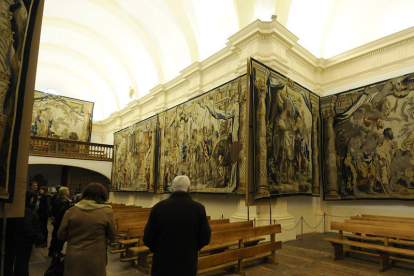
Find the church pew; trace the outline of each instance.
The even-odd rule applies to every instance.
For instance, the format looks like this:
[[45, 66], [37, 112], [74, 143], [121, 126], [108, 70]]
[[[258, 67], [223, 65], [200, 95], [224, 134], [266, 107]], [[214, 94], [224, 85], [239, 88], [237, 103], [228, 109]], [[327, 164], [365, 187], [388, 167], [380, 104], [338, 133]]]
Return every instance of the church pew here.
[[[145, 226], [147, 222], [149, 215], [150, 214], [146, 215], [141, 215], [130, 217], [117, 219], [116, 222], [118, 234], [119, 237], [124, 238], [126, 237], [126, 234], [122, 232], [127, 232], [129, 228], [133, 228], [143, 226]], [[218, 229], [226, 229], [228, 223], [229, 225], [229, 219], [221, 219], [217, 220], [209, 220], [210, 226], [214, 229], [215, 226]], [[254, 222], [244, 222], [239, 225], [249, 225], [253, 223]], [[234, 226], [229, 226], [232, 227]]]
[[351, 218], [353, 219], [347, 219], [343, 222], [347, 223], [362, 224], [368, 225], [383, 226], [389, 227], [400, 228], [410, 229], [414, 230], [414, 223], [406, 222], [393, 222], [377, 220], [368, 220], [361, 218], [357, 219]]
[[414, 218], [406, 217], [397, 217], [387, 216], [371, 215], [367, 215], [363, 214], [361, 217], [361, 219], [365, 220], [378, 221], [395, 222], [406, 223], [414, 223]]
[[146, 211], [136, 211], [126, 212], [118, 213], [114, 213], [114, 220], [116, 221], [118, 219], [123, 218], [127, 218], [138, 217], [147, 214], [149, 215], [150, 211], [150, 210]]
[[[219, 254], [230, 247], [240, 244], [240, 239], [232, 237], [228, 237], [220, 242], [213, 239], [214, 233], [220, 232], [222, 236], [228, 235], [228, 231], [234, 231], [230, 234], [237, 233], [243, 230], [250, 229], [250, 237], [248, 234], [245, 238], [241, 238], [243, 241], [245, 247], [254, 247], [261, 241], [265, 239], [263, 238], [251, 233], [258, 233], [255, 231], [253, 231], [253, 225], [252, 221], [250, 222], [244, 222], [221, 224], [212, 226], [212, 240], [210, 244], [201, 249], [200, 254], [207, 253], [214, 254]], [[126, 254], [129, 256], [120, 260], [123, 262], [131, 261], [141, 272], [147, 273], [147, 259], [150, 255], [150, 249], [144, 245], [140, 245], [136, 247], [129, 247], [128, 251], [132, 252]], [[144, 227], [141, 229], [137, 229], [137, 231], [142, 231], [141, 233], [134, 232], [135, 235], [144, 234], [143, 232]], [[217, 230], [221, 230], [224, 229], [227, 229], [223, 231], [214, 231]], [[134, 254], [138, 254], [135, 256], [129, 257]]]
[[113, 207], [120, 207], [125, 206], [125, 204], [119, 203], [114, 203], [106, 202], [108, 203], [104, 203]]
[[[368, 255], [379, 256], [380, 258], [380, 271], [384, 271], [392, 267], [396, 261], [414, 262], [412, 259], [404, 258], [400, 256], [414, 257], [414, 250], [389, 246], [394, 240], [396, 241], [409, 240], [404, 242], [414, 241], [414, 232], [412, 229], [391, 227], [365, 224], [352, 223], [346, 222], [342, 223], [338, 222], [331, 222], [331, 229], [339, 231], [339, 238], [324, 238], [323, 240], [331, 242], [334, 248], [335, 260], [341, 260], [344, 256], [344, 250], [348, 254], [355, 252]], [[352, 240], [344, 239], [344, 237], [348, 237], [351, 235], [345, 235], [344, 232], [349, 232], [353, 233]], [[344, 245], [352, 247], [349, 249], [343, 249]], [[377, 243], [381, 241], [381, 245]], [[372, 251], [376, 252], [378, 253], [372, 253]]]
[[[215, 245], [233, 241], [234, 242], [238, 242], [238, 249], [230, 250], [221, 253], [200, 257], [198, 260], [198, 274], [209, 272], [213, 270], [220, 269], [237, 265], [237, 274], [244, 274], [243, 268], [243, 264], [246, 260], [250, 260], [260, 258], [264, 258], [270, 263], [276, 264], [275, 255], [275, 251], [282, 248], [281, 242], [276, 242], [275, 234], [281, 233], [281, 229], [280, 225], [270, 225], [268, 226], [250, 227], [246, 228], [213, 232], [212, 231], [211, 240], [209, 246], [213, 246]], [[246, 242], [246, 239], [256, 238], [265, 235], [270, 235], [270, 242], [247, 247], [245, 246]]]
[[217, 219], [215, 220], [209, 220], [210, 227], [212, 225], [218, 224], [229, 223], [230, 223], [230, 220], [228, 219]]
[[142, 211], [146, 211], [151, 208], [143, 208], [140, 206], [135, 206], [137, 207], [131, 206], [124, 206], [122, 207], [112, 207], [113, 212], [116, 213], [136, 212]]

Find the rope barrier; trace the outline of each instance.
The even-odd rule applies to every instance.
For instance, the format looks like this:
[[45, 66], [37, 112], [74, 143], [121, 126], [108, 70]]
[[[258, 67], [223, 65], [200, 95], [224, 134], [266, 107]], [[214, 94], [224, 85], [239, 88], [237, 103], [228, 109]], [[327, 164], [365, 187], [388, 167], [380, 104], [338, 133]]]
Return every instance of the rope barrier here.
[[282, 230], [287, 231], [291, 231], [295, 229], [299, 224], [303, 218], [303, 216], [294, 227], [288, 230], [283, 228], [281, 228]]
[[[327, 232], [326, 231], [325, 229], [326, 225], [326, 218], [327, 216], [332, 217], [346, 218], [350, 218], [352, 216], [340, 216], [324, 213], [323, 215], [315, 214], [316, 216], [320, 216], [322, 217], [319, 223], [314, 227], [310, 226], [302, 216], [301, 217], [294, 227], [290, 229], [286, 229], [282, 227], [280, 228], [284, 231], [288, 231], [287, 232], [295, 230], [298, 226], [300, 223], [301, 225], [301, 240], [303, 236], [303, 222], [308, 228], [313, 229], [317, 229], [322, 223], [323, 221], [323, 233]], [[253, 218], [254, 226], [256, 226], [256, 218]], [[277, 220], [275, 218], [274, 220], [274, 224], [277, 224]], [[224, 215], [223, 215], [219, 218], [223, 218], [224, 220]], [[357, 215], [356, 215], [357, 217], [359, 216]]]
[[306, 222], [307, 221], [303, 219], [304, 223], [311, 229], [315, 229], [319, 227], [324, 220], [324, 217], [322, 217], [319, 223], [316, 227], [312, 227]]

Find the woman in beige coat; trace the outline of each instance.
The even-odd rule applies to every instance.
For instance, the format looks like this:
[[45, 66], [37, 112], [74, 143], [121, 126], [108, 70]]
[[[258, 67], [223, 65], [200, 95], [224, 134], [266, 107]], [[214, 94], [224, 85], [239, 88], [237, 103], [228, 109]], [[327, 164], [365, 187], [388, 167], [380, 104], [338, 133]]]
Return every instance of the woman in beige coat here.
[[58, 232], [58, 238], [64, 241], [68, 241], [66, 253], [64, 275], [67, 276], [78, 276], [83, 275], [94, 276], [106, 276], [107, 252], [107, 240], [114, 241], [116, 235], [116, 231], [111, 206], [104, 204], [108, 197], [107, 191], [100, 183], [91, 183], [85, 189], [83, 193], [82, 200], [66, 212], [64, 216]]

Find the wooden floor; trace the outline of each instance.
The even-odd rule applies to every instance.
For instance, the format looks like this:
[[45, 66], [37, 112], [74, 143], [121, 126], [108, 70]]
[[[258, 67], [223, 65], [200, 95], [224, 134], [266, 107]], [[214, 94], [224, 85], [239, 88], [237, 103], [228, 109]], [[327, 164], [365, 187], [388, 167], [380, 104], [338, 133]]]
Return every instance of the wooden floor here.
[[[333, 249], [330, 243], [322, 241], [322, 238], [328, 236], [337, 237], [336, 233], [316, 234], [306, 234], [300, 239], [283, 243], [283, 249], [276, 251], [276, 257], [279, 264], [277, 265], [266, 264], [260, 261], [255, 261], [245, 265], [246, 276], [295, 275], [301, 276], [316, 275], [348, 276], [359, 275], [365, 276], [378, 275], [390, 275], [397, 276], [408, 275], [414, 275], [414, 265], [400, 262], [396, 262], [396, 266], [385, 272], [379, 272], [379, 258], [356, 254], [339, 261], [333, 261]], [[139, 272], [135, 269], [131, 267], [129, 263], [121, 263], [118, 255], [109, 254], [109, 264], [107, 267], [107, 276], [150, 276]], [[43, 276], [51, 260], [47, 255], [47, 248], [34, 248], [32, 255], [30, 266], [30, 276]], [[237, 275], [224, 270], [219, 270], [201, 275], [205, 276], [212, 276]]]

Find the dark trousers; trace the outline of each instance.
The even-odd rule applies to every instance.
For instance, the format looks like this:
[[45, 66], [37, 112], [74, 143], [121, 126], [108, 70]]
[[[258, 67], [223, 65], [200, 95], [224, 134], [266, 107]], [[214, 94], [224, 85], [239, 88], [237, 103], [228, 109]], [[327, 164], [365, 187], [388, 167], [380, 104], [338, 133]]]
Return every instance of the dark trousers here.
[[60, 225], [61, 224], [55, 224], [52, 233], [52, 238], [51, 243], [49, 249], [49, 255], [50, 255], [61, 252], [63, 248], [64, 244], [64, 241], [59, 240], [57, 237], [57, 233], [59, 229]]
[[[15, 246], [15, 248], [8, 251], [6, 251], [5, 264], [5, 271], [4, 269], [5, 276], [29, 276], [29, 264], [31, 252], [33, 247], [33, 243], [28, 243], [18, 242]], [[13, 272], [14, 269], [14, 274]]]
[[47, 244], [48, 232], [47, 223], [48, 225], [48, 217], [40, 217], [41, 230], [44, 236], [44, 243]]

